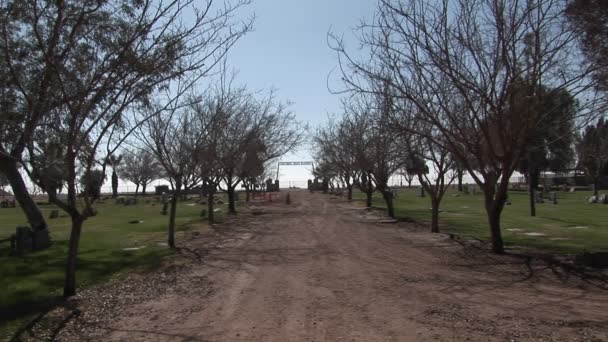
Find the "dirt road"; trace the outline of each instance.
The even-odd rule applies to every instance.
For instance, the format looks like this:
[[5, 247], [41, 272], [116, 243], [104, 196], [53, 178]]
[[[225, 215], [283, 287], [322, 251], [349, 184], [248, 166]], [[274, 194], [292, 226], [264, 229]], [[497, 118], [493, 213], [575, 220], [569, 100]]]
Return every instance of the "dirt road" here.
[[[207, 236], [199, 236], [189, 243], [189, 255], [196, 256], [191, 263], [145, 276], [142, 282], [153, 282], [166, 277], [171, 285], [151, 297], [138, 300], [144, 293], [131, 293], [131, 300], [119, 300], [110, 317], [95, 317], [84, 308], [82, 317], [59, 336], [65, 339], [84, 339], [127, 341], [491, 341], [608, 341], [608, 291], [540, 263], [527, 264], [520, 258], [492, 255], [471, 246], [464, 246], [444, 235], [431, 235], [424, 229], [406, 223], [392, 224], [379, 223], [381, 213], [371, 213], [343, 200], [326, 195], [297, 192], [291, 194], [292, 204], [258, 203], [230, 223], [232, 227], [211, 245]], [[76, 326], [85, 331], [75, 336]]]

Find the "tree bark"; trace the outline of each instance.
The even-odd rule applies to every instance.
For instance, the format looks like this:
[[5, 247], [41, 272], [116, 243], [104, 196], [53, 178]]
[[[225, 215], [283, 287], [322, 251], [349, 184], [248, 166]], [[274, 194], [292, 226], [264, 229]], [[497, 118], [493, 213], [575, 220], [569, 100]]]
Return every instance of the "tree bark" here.
[[392, 194], [391, 192], [384, 190], [386, 191], [382, 191], [382, 194], [386, 204], [387, 208], [387, 212], [389, 217], [394, 218], [395, 216], [394, 212], [394, 208]]
[[177, 205], [181, 190], [181, 180], [175, 180], [175, 188], [173, 196], [172, 196], [170, 212], [170, 217], [168, 231], [168, 244], [170, 248], [175, 249], [175, 224]]
[[136, 184], [135, 197], [136, 197], [138, 196], [139, 188], [140, 185], [138, 184]]
[[351, 184], [352, 185], [348, 185], [347, 188], [348, 189], [347, 198], [348, 201], [352, 201], [353, 191], [353, 185]]
[[369, 190], [367, 190], [366, 193], [366, 207], [371, 208], [372, 206], [372, 198], [373, 192]]
[[234, 215], [236, 214], [235, 195], [235, 190], [233, 185], [228, 185], [227, 187], [227, 191], [229, 206], [228, 210], [229, 214], [233, 214]]
[[16, 161], [6, 159], [1, 161], [0, 162], [0, 170], [6, 177], [12, 189], [14, 196], [24, 213], [32, 229], [41, 230], [48, 228], [47, 224], [42, 213], [29, 193], [21, 174], [18, 169], [18, 165]]
[[249, 203], [250, 201], [250, 186], [245, 186], [246, 192], [246, 202]]
[[463, 170], [459, 169], [457, 171], [457, 188], [459, 192], [463, 192], [464, 191], [463, 186], [463, 178], [464, 174]]
[[214, 193], [210, 191], [207, 196], [208, 220], [209, 224], [211, 224], [215, 223], [214, 218]]
[[594, 178], [594, 196], [598, 196], [599, 192], [599, 177], [595, 177], [597, 178]]
[[434, 233], [438, 233], [440, 232], [439, 227], [439, 201], [432, 197], [436, 197], [433, 195], [431, 195], [432, 199], [431, 200], [432, 207], [431, 212], [432, 210], [431, 225], [431, 232]]
[[142, 197], [145, 197], [146, 195], [146, 190], [147, 184], [143, 183], [145, 184], [142, 184]]
[[488, 211], [488, 218], [490, 226], [491, 231], [492, 247], [492, 251], [497, 254], [504, 254], [504, 243], [502, 239], [500, 222], [501, 210], [497, 209], [498, 208], [493, 208]]
[[82, 225], [84, 221], [80, 215], [71, 215], [72, 227], [70, 235], [68, 253], [66, 262], [66, 266], [63, 297], [68, 297], [76, 295], [76, 276], [77, 258], [80, 238], [82, 229]]
[[485, 207], [490, 228], [491, 235], [492, 251], [497, 254], [504, 254], [504, 243], [502, 238], [500, 220], [501, 215], [506, 199], [506, 189], [498, 187], [497, 192], [494, 188], [494, 183], [486, 181], [486, 184], [493, 184], [491, 185], [486, 185], [484, 189]]
[[112, 191], [112, 198], [117, 198], [118, 196], [118, 177], [116, 172], [113, 168], [111, 179]]
[[536, 216], [535, 203], [535, 190], [532, 182], [532, 178], [529, 174], [528, 179], [528, 184], [529, 200], [530, 212], [530, 216], [534, 217]]

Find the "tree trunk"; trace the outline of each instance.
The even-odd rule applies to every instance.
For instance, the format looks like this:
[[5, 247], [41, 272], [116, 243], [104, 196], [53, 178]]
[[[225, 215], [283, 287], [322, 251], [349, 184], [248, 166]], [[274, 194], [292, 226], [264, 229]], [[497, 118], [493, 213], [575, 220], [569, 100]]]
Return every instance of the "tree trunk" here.
[[170, 214], [170, 218], [168, 230], [168, 244], [171, 249], [175, 248], [175, 224], [177, 205], [181, 190], [181, 180], [176, 180], [174, 193], [172, 197], [171, 203]]
[[6, 177], [12, 189], [15, 198], [19, 204], [32, 228], [36, 230], [43, 230], [48, 227], [43, 215], [30, 195], [20, 172], [19, 173], [17, 162], [10, 160], [2, 160], [0, 163], [0, 170]]
[[393, 196], [391, 192], [389, 191], [382, 191], [382, 194], [386, 204], [387, 208], [387, 212], [389, 217], [393, 218], [395, 217], [394, 212], [393, 200], [392, 196]]
[[431, 228], [431, 232], [434, 233], [439, 233], [439, 200], [438, 200], [432, 197], [436, 197], [434, 195], [430, 195], [432, 196], [431, 202], [432, 206]]
[[138, 184], [136, 184], [135, 197], [136, 197], [138, 196], [139, 188], [140, 185]]
[[229, 185], [227, 187], [227, 191], [229, 206], [228, 210], [229, 214], [233, 214], [234, 215], [236, 214], [235, 195], [235, 190], [233, 186]]
[[215, 222], [214, 219], [214, 196], [213, 192], [210, 191], [207, 196], [208, 220], [209, 224], [213, 224]]
[[116, 172], [113, 168], [111, 179], [112, 191], [112, 198], [117, 198], [118, 196], [118, 177]]
[[146, 195], [146, 190], [147, 184], [143, 183], [145, 184], [142, 184], [142, 197], [145, 197]]
[[504, 254], [504, 243], [502, 239], [501, 232], [500, 222], [501, 210], [497, 209], [498, 208], [494, 208], [487, 211], [491, 231], [492, 247], [492, 251], [497, 254]]
[[594, 196], [598, 196], [599, 192], [599, 177], [594, 179]]
[[463, 178], [464, 174], [463, 170], [458, 169], [457, 172], [457, 187], [459, 192], [463, 192], [464, 191], [463, 186]]
[[366, 193], [366, 207], [371, 208], [372, 206], [372, 198], [373, 192], [369, 190], [367, 190]]
[[249, 203], [250, 201], [250, 186], [247, 186], [245, 187], [246, 191], [246, 202]]
[[506, 188], [499, 187], [495, 190], [495, 182], [491, 182], [486, 179], [486, 184], [484, 187], [484, 195], [485, 207], [491, 234], [492, 251], [497, 254], [504, 254], [504, 244], [501, 233], [500, 219], [503, 207], [506, 200]]
[[348, 201], [352, 201], [353, 191], [353, 186], [352, 184], [347, 186], [348, 192], [347, 197]]
[[528, 179], [528, 184], [529, 200], [530, 212], [530, 216], [534, 217], [536, 216], [535, 203], [535, 191], [532, 180], [532, 178], [529, 174]]
[[78, 250], [82, 227], [84, 220], [79, 216], [72, 216], [71, 219], [72, 223], [72, 227], [70, 235], [68, 253], [66, 263], [65, 279], [63, 296], [66, 297], [74, 296], [76, 293], [76, 271]]

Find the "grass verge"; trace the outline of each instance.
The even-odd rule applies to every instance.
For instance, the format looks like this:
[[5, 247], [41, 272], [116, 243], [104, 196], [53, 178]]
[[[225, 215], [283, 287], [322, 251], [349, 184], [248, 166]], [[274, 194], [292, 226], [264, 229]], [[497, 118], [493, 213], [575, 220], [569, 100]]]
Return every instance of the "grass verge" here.
[[[591, 192], [558, 193], [558, 204], [545, 203], [536, 205], [537, 217], [531, 217], [529, 213], [528, 193], [513, 191], [509, 195], [513, 205], [506, 206], [503, 212], [501, 222], [503, 237], [507, 246], [519, 246], [540, 249], [562, 254], [576, 254], [586, 251], [591, 252], [608, 251], [608, 205], [587, 203], [587, 198], [591, 196]], [[441, 206], [440, 223], [443, 232], [451, 233], [461, 236], [487, 240], [490, 236], [482, 195], [467, 195], [450, 192], [445, 196]], [[409, 219], [419, 222], [430, 223], [430, 198], [417, 197], [414, 189], [400, 190], [395, 201], [395, 211], [398, 219]], [[379, 194], [375, 194], [373, 203], [375, 207], [385, 208], [384, 202]], [[360, 200], [364, 199], [364, 194], [356, 193], [355, 198]]]
[[[109, 201], [97, 206], [98, 215], [90, 218], [84, 223], [79, 252], [77, 274], [78, 287], [82, 288], [103, 282], [132, 271], [146, 271], [158, 267], [163, 259], [174, 254], [166, 245], [168, 217], [160, 214], [161, 205], [153, 203], [142, 203], [132, 206], [119, 205]], [[11, 336], [13, 332], [39, 312], [43, 311], [52, 306], [60, 299], [63, 283], [65, 260], [71, 224], [69, 218], [60, 211], [60, 218], [48, 220], [53, 244], [49, 249], [22, 256], [10, 256], [10, 243], [0, 244], [0, 331], [0, 337]], [[176, 220], [179, 233], [187, 230], [192, 224], [204, 220], [200, 215], [205, 206], [186, 201], [179, 203]], [[20, 208], [0, 209], [0, 240], [5, 239], [15, 232], [15, 226], [28, 224]], [[41, 208], [46, 218], [56, 207], [44, 204]], [[216, 218], [221, 220], [221, 216], [226, 210], [225, 205], [217, 206], [222, 212]], [[179, 245], [179, 234], [176, 243]]]

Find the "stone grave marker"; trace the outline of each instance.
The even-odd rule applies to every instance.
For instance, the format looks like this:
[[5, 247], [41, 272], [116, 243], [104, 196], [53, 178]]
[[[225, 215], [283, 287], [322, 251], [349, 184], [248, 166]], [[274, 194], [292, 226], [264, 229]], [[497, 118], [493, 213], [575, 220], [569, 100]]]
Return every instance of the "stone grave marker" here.
[[552, 204], [558, 204], [557, 196], [557, 192], [551, 192], [550, 195], [550, 200]]
[[534, 194], [535, 202], [538, 203], [544, 203], [543, 193], [541, 192], [535, 192]]
[[417, 197], [425, 197], [425, 192], [423, 187], [422, 186], [417, 188]]
[[12, 246], [14, 252], [18, 255], [22, 255], [31, 252], [33, 249], [33, 241], [30, 227], [16, 227], [16, 233], [13, 237]]
[[49, 219], [55, 219], [59, 217], [59, 210], [53, 210], [50, 212]]

